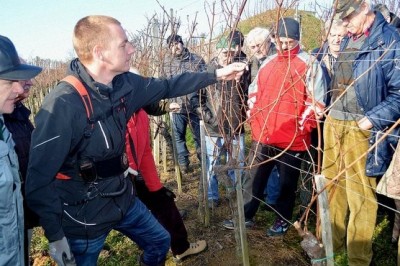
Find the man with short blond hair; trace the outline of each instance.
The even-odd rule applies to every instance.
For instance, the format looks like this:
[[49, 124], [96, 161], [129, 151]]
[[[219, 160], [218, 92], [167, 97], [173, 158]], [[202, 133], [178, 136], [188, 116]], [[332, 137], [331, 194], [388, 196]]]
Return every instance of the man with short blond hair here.
[[[36, 129], [33, 131], [26, 187], [26, 195], [28, 206], [38, 214], [46, 236], [49, 241], [49, 254], [60, 265], [70, 265], [76, 262], [79, 265], [95, 265], [106, 238], [112, 229], [117, 230], [137, 243], [143, 251], [139, 261], [139, 265], [164, 265], [166, 255], [170, 246], [170, 236], [137, 197], [128, 173], [128, 165], [125, 149], [125, 137], [127, 120], [140, 108], [164, 98], [170, 98], [190, 93], [216, 82], [218, 78], [226, 79], [239, 78], [246, 65], [239, 63], [233, 64], [225, 68], [201, 73], [188, 73], [167, 79], [146, 78], [129, 72], [131, 57], [135, 51], [120, 23], [111, 17], [103, 16], [87, 16], [78, 21], [74, 30], [74, 46], [79, 57], [71, 61], [68, 73], [78, 79], [88, 93], [85, 103], [74, 87], [78, 85], [62, 81], [48, 94], [35, 118]], [[93, 108], [93, 115], [88, 118], [86, 106], [88, 98]]]

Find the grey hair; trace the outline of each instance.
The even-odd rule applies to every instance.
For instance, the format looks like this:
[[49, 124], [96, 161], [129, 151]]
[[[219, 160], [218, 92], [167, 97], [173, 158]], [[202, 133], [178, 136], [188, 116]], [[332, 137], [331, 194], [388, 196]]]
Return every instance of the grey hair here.
[[373, 11], [372, 4], [371, 5], [371, 0], [363, 0], [360, 5], [358, 9], [358, 11], [361, 7], [361, 6], [362, 3], [366, 3], [368, 6], [368, 10], [369, 12]]
[[246, 45], [249, 46], [256, 43], [263, 43], [267, 41], [270, 41], [271, 37], [270, 31], [268, 29], [259, 27], [255, 27], [247, 34], [246, 39]]

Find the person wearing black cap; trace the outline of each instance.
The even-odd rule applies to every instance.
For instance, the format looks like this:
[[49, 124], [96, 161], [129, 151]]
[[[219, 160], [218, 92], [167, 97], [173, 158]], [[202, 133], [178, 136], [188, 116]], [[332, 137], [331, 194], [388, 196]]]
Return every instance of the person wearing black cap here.
[[[249, 187], [245, 184], [250, 181], [252, 189], [252, 199], [244, 205], [246, 227], [251, 227], [254, 223], [253, 219], [258, 209], [266, 185], [273, 168], [277, 167], [280, 179], [280, 193], [276, 203], [277, 216], [274, 223], [267, 231], [267, 236], [280, 236], [286, 233], [292, 218], [295, 201], [295, 196], [302, 158], [310, 147], [310, 131], [316, 126], [317, 110], [322, 111], [324, 106], [323, 98], [326, 85], [320, 65], [307, 54], [300, 49], [300, 32], [299, 23], [291, 18], [283, 18], [278, 21], [277, 37], [277, 53], [266, 58], [259, 70], [256, 78], [249, 87], [248, 112], [248, 118], [252, 135], [252, 142], [247, 163], [250, 168], [249, 174], [244, 181], [244, 187]], [[235, 228], [232, 220], [225, 220], [223, 226], [229, 229]]]
[[[176, 145], [179, 166], [182, 173], [187, 174], [190, 170], [189, 152], [186, 143], [186, 131], [188, 126], [190, 127], [195, 141], [197, 156], [200, 161], [200, 151], [200, 126], [199, 113], [201, 108], [199, 101], [199, 94], [197, 92], [172, 99], [170, 100], [177, 103], [182, 107], [177, 111], [172, 113], [172, 124], [174, 131], [174, 137]], [[167, 77], [186, 72], [198, 72], [205, 71], [205, 63], [203, 59], [195, 53], [191, 53], [184, 45], [181, 36], [172, 33], [167, 39], [167, 44], [170, 50], [170, 54], [164, 60], [162, 71], [162, 76]]]
[[[48, 94], [35, 118], [35, 127], [32, 137], [26, 186], [26, 198], [28, 206], [40, 216], [40, 223], [49, 242], [49, 255], [60, 265], [96, 265], [106, 238], [112, 229], [117, 230], [138, 244], [143, 251], [138, 265], [164, 265], [166, 255], [170, 247], [170, 236], [135, 194], [134, 188], [128, 173], [128, 163], [125, 151], [125, 137], [127, 121], [136, 111], [145, 106], [165, 98], [172, 98], [191, 93], [224, 78], [228, 79], [239, 78], [245, 67], [242, 63], [232, 64], [222, 69], [210, 69], [206, 72], [177, 75], [169, 79], [146, 78], [129, 72], [131, 57], [135, 51], [134, 46], [130, 43], [120, 22], [109, 16], [94, 15], [82, 18], [75, 25], [73, 36], [74, 49], [78, 57], [70, 62], [68, 73], [70, 81], [61, 81]], [[88, 93], [85, 102], [75, 89], [80, 83]], [[85, 106], [90, 98], [93, 114], [89, 115]]]
[[41, 72], [41, 68], [21, 63], [20, 59], [12, 42], [6, 37], [0, 35], [0, 137], [0, 171], [1, 175], [0, 184], [0, 225], [0, 261], [2, 265], [15, 265], [20, 266], [25, 265], [24, 258], [25, 251], [24, 244], [24, 225], [23, 202], [21, 190], [21, 180], [19, 175], [18, 158], [14, 149], [14, 143], [8, 130], [5, 126], [4, 121], [3, 114], [9, 114], [14, 111], [15, 103], [19, 96], [24, 93], [24, 85]]
[[348, 33], [342, 40], [338, 57], [333, 69], [333, 73], [331, 85], [332, 97], [330, 109], [324, 124], [324, 147], [322, 167], [322, 174], [331, 181], [328, 190], [330, 199], [329, 204], [333, 246], [335, 254], [346, 248], [349, 265], [370, 265], [373, 257], [372, 243], [377, 215], [378, 204], [376, 200], [376, 178], [383, 175], [389, 165], [400, 134], [400, 127], [395, 127], [386, 138], [385, 133], [400, 117], [400, 37], [395, 28], [389, 25], [380, 12], [374, 12], [370, 0], [338, 0], [334, 18], [342, 21]]
[[[26, 178], [28, 164], [30, 144], [31, 142], [31, 135], [34, 127], [30, 119], [31, 112], [25, 105], [23, 101], [29, 97], [31, 87], [33, 86], [32, 80], [26, 80], [20, 84], [23, 86], [24, 92], [16, 97], [15, 108], [11, 114], [4, 114], [4, 121], [7, 128], [11, 133], [15, 144], [15, 150], [18, 156], [19, 168], [22, 180], [22, 192], [24, 196], [25, 191], [24, 186]], [[39, 226], [39, 218], [33, 211], [28, 208], [24, 200], [24, 205], [25, 239], [25, 261], [26, 265], [29, 265], [29, 249], [33, 231], [33, 228]], [[25, 60], [20, 58], [21, 63], [26, 64]]]

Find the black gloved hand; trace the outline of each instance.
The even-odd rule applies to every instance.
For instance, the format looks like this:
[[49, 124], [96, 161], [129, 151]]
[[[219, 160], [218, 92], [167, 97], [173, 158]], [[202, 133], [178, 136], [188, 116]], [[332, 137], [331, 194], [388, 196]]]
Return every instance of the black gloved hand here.
[[170, 190], [165, 187], [163, 187], [157, 191], [151, 193], [153, 194], [157, 197], [164, 198], [170, 198], [175, 199], [176, 197], [176, 195]]
[[149, 209], [153, 212], [159, 213], [164, 211], [162, 210], [170, 207], [168, 206], [171, 206], [171, 204], [175, 204], [174, 200], [176, 197], [174, 193], [170, 190], [164, 187], [162, 187], [162, 188], [156, 191], [148, 193], [147, 203], [146, 204]]

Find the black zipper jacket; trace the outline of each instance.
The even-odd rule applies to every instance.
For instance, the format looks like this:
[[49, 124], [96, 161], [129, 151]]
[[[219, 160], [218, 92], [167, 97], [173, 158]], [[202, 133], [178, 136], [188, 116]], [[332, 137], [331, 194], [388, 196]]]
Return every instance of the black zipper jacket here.
[[[46, 236], [50, 242], [61, 239], [65, 235], [70, 238], [94, 238], [108, 231], [122, 219], [134, 198], [133, 188], [131, 182], [127, 182], [123, 174], [108, 177], [100, 181], [85, 183], [79, 175], [78, 166], [82, 160], [88, 159], [94, 162], [104, 161], [122, 155], [125, 150], [125, 133], [127, 121], [133, 113], [142, 107], [165, 98], [171, 98], [190, 93], [216, 82], [215, 70], [199, 73], [186, 73], [166, 79], [145, 78], [129, 72], [118, 75], [112, 80], [112, 88], [96, 82], [91, 78], [80, 61], [76, 59], [71, 62], [69, 73], [77, 77], [82, 81], [90, 94], [96, 120], [90, 137], [84, 137], [84, 133], [88, 123], [84, 106], [78, 93], [67, 83], [61, 82], [47, 95], [35, 119], [36, 128], [33, 133], [26, 187], [26, 195], [28, 206], [38, 214]], [[122, 195], [115, 197], [100, 196], [120, 191], [122, 186], [128, 186]], [[54, 179], [58, 172], [70, 177], [70, 180]], [[123, 105], [120, 98], [124, 99]]]

